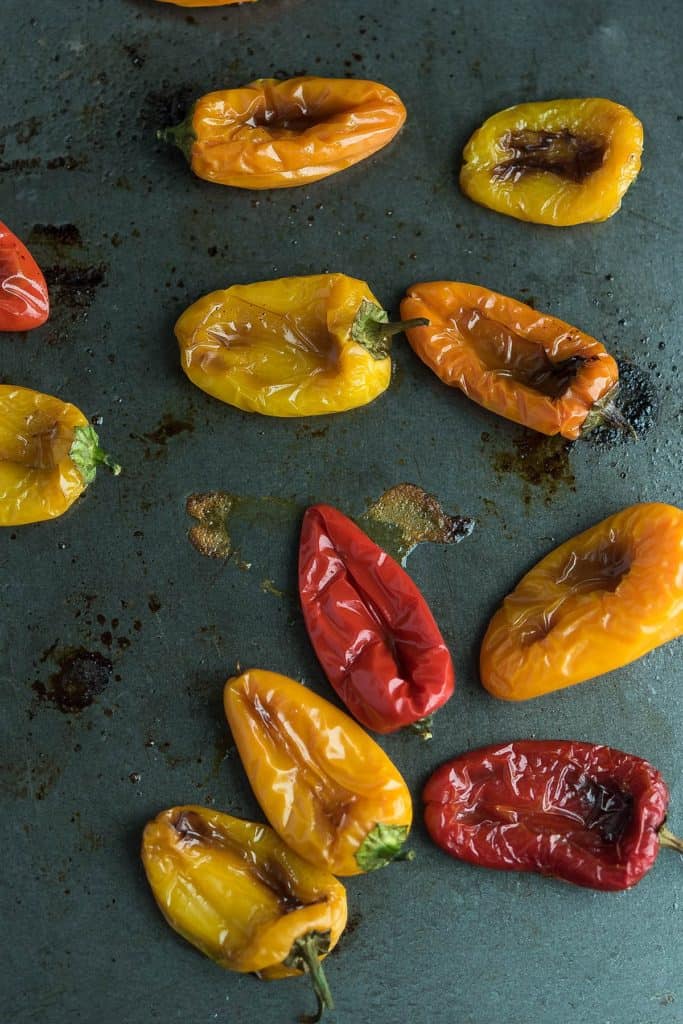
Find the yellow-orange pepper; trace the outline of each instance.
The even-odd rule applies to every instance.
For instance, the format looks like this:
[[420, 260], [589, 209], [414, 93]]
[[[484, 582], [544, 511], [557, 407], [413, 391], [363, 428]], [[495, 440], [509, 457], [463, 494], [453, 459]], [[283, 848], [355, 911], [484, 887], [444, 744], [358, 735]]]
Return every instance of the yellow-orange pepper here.
[[412, 820], [412, 801], [404, 779], [381, 748], [350, 717], [297, 682], [276, 673], [253, 669], [227, 681], [224, 693], [226, 715], [251, 786], [269, 822], [284, 842], [309, 862], [340, 876], [353, 875], [384, 866], [392, 860], [410, 858], [403, 848]]
[[159, 907], [170, 926], [220, 966], [238, 972], [256, 972], [261, 979], [280, 979], [304, 972], [310, 974], [321, 1010], [334, 1005], [319, 961], [334, 948], [347, 922], [346, 889], [331, 875], [306, 862], [284, 844], [270, 828], [193, 804], [165, 810], [146, 826], [143, 837], [142, 858], [147, 877]]
[[643, 141], [642, 124], [630, 110], [609, 100], [589, 98], [556, 100], [519, 104], [493, 115], [474, 133], [465, 147], [460, 182], [462, 190], [475, 202], [522, 220], [555, 226], [567, 226], [609, 218], [620, 209], [622, 197], [640, 170]]
[[388, 144], [400, 130], [406, 118], [406, 109], [397, 94], [382, 84], [366, 80], [321, 78], [304, 76], [287, 80], [261, 79], [241, 88], [212, 92], [199, 99], [185, 121], [175, 128], [159, 130], [158, 136], [175, 144], [183, 151], [194, 173], [200, 178], [220, 184], [250, 189], [280, 188], [308, 184], [340, 171], [370, 156]]
[[15, 526], [42, 521], [61, 515], [72, 505], [95, 476], [98, 465], [106, 465], [117, 475], [121, 468], [100, 448], [97, 434], [79, 409], [54, 397], [29, 389], [8, 385], [0, 385], [0, 526]]
[[386, 390], [391, 379], [390, 336], [417, 322], [389, 324], [387, 315], [365, 283], [341, 274], [323, 274], [238, 285], [202, 297], [183, 313], [175, 326], [183, 369], [192, 382], [215, 398], [247, 411], [282, 417], [309, 416], [345, 411], [366, 404]]
[[411, 347], [445, 384], [456, 387], [479, 405], [508, 419], [548, 435], [560, 434], [571, 441], [602, 422], [631, 429], [612, 402], [618, 387], [618, 366], [600, 342], [565, 322], [483, 287], [458, 282], [442, 281], [412, 285], [401, 305], [401, 316], [426, 318], [427, 324], [406, 331]]
[[545, 557], [523, 578], [491, 620], [482, 645], [480, 660], [481, 682], [492, 695], [507, 700], [524, 700], [590, 679], [627, 664], [683, 633], [683, 510], [661, 503], [642, 503], [627, 508], [569, 540]]

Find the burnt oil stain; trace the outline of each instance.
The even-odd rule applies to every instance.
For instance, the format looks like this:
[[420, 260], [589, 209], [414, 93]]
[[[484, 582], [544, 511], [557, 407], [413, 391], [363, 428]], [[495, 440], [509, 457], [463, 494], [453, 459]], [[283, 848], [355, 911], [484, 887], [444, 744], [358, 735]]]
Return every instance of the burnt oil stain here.
[[38, 245], [50, 246], [54, 248], [68, 248], [75, 247], [82, 248], [83, 243], [80, 231], [76, 225], [68, 223], [58, 225], [37, 223], [31, 229], [28, 240], [31, 247]]
[[164, 446], [169, 439], [185, 432], [192, 432], [194, 429], [194, 425], [191, 420], [176, 418], [170, 414], [164, 414], [156, 429], [143, 435], [144, 439], [156, 445]]
[[194, 103], [202, 93], [202, 89], [199, 84], [189, 83], [173, 88], [168, 80], [163, 80], [161, 84], [161, 89], [148, 92], [141, 106], [138, 122], [142, 128], [150, 132], [153, 137], [157, 130], [176, 126], [187, 116]]
[[[508, 475], [516, 475], [526, 484], [535, 489], [537, 494], [542, 497], [546, 505], [550, 505], [560, 489], [565, 487], [571, 491], [576, 491], [576, 483], [570, 460], [571, 442], [559, 437], [529, 432], [512, 440], [514, 451], [495, 451], [490, 453], [491, 465], [500, 479]], [[523, 494], [525, 504], [530, 505], [532, 498], [532, 492], [527, 485]], [[489, 441], [490, 435], [485, 432], [481, 437], [485, 444]]]
[[81, 648], [68, 650], [56, 659], [60, 669], [49, 677], [47, 682], [36, 681], [32, 687], [39, 701], [51, 705], [65, 714], [78, 714], [93, 703], [96, 697], [104, 692], [111, 679], [113, 668], [111, 660], [100, 653]]
[[455, 544], [472, 533], [475, 523], [472, 518], [447, 514], [437, 498], [417, 485], [402, 483], [389, 489], [373, 502], [359, 519], [359, 524], [373, 540], [405, 566], [408, 555], [421, 543]]
[[[657, 391], [652, 375], [640, 366], [627, 360], [618, 360], [619, 374], [619, 388], [615, 399], [615, 403], [622, 415], [635, 433], [636, 437], [641, 437], [652, 429], [657, 420], [659, 403]], [[598, 427], [585, 436], [592, 446], [603, 450], [612, 448], [622, 443], [633, 440], [632, 435], [618, 427], [606, 425]]]

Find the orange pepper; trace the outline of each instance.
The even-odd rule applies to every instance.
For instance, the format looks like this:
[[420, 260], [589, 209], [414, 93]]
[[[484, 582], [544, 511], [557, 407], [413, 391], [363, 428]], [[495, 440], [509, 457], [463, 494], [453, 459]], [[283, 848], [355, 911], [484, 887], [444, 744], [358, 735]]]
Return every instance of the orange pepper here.
[[284, 842], [311, 864], [337, 875], [353, 875], [385, 866], [393, 860], [413, 859], [403, 848], [412, 820], [412, 802], [406, 783], [386, 754], [352, 718], [296, 681], [272, 672], [253, 669], [227, 681], [224, 692], [225, 711], [239, 754], [255, 795], [270, 824]]
[[469, 398], [491, 411], [547, 435], [559, 434], [572, 441], [602, 421], [629, 428], [612, 403], [618, 384], [618, 366], [599, 341], [555, 317], [540, 312], [518, 301], [476, 285], [443, 281], [413, 285], [401, 305], [402, 318], [425, 317], [430, 324], [405, 330], [412, 348], [443, 382], [462, 391]]
[[627, 508], [569, 540], [545, 557], [523, 578], [491, 620], [481, 648], [480, 673], [482, 684], [492, 695], [507, 700], [524, 700], [590, 679], [627, 664], [683, 633], [683, 510], [661, 503], [642, 503]]
[[364, 159], [385, 146], [393, 139], [405, 121], [406, 109], [397, 94], [385, 86], [371, 81], [309, 77], [304, 76], [287, 80], [261, 79], [241, 88], [209, 93], [198, 100], [187, 119], [178, 127], [160, 131], [157, 136], [172, 142], [183, 151], [194, 173], [200, 178], [221, 184], [250, 189], [280, 188], [308, 184], [342, 170]]
[[632, 112], [622, 105], [601, 98], [583, 98], [524, 103], [499, 112], [488, 119], [471, 137], [464, 150], [460, 182], [463, 192], [476, 202], [517, 219], [560, 227], [605, 220], [618, 211], [624, 194], [640, 170], [643, 141], [643, 125]]

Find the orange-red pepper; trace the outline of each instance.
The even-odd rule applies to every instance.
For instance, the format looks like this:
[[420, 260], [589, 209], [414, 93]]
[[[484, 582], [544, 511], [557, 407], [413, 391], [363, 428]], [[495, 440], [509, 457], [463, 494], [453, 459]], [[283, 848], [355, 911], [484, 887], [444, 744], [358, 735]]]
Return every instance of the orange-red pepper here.
[[667, 504], [645, 503], [626, 508], [559, 546], [527, 573], [491, 620], [482, 645], [480, 660], [481, 682], [492, 695], [507, 700], [524, 700], [587, 680], [621, 667], [683, 633], [683, 511]]
[[261, 79], [241, 88], [213, 92], [199, 99], [186, 120], [175, 128], [159, 131], [158, 136], [179, 145], [197, 177], [216, 183], [250, 189], [283, 188], [311, 183], [342, 170], [368, 157], [388, 144], [402, 127], [406, 117], [406, 110], [398, 95], [386, 86], [372, 81], [310, 77], [303, 76], [287, 80]]
[[0, 331], [25, 331], [43, 325], [49, 317], [49, 301], [47, 285], [43, 274], [27, 248], [7, 226], [0, 222]]
[[548, 435], [560, 434], [571, 441], [601, 422], [628, 426], [612, 403], [618, 384], [618, 366], [600, 342], [567, 323], [520, 302], [480, 286], [456, 282], [442, 281], [412, 285], [401, 305], [402, 318], [425, 317], [430, 324], [405, 331], [413, 349], [444, 383], [460, 389], [465, 395], [492, 412]]

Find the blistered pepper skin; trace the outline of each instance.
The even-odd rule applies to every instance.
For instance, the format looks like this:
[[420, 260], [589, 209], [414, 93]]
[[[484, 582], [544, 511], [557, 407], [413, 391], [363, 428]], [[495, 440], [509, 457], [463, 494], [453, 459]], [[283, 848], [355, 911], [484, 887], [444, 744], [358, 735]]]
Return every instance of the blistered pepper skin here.
[[175, 327], [184, 372], [194, 384], [217, 399], [249, 412], [282, 417], [314, 416], [345, 411], [369, 403], [386, 390], [392, 376], [390, 355], [371, 351], [351, 334], [363, 302], [380, 307], [366, 283], [342, 274], [325, 274], [238, 285], [202, 297], [182, 314]]
[[41, 270], [26, 247], [9, 229], [6, 225], [0, 222], [0, 332], [23, 332], [40, 326], [46, 322], [49, 316], [49, 299], [47, 285]]
[[379, 825], [402, 835], [397, 854], [412, 824], [412, 801], [404, 779], [380, 747], [348, 716], [297, 682], [278, 674], [261, 670], [251, 670], [227, 681], [224, 693], [226, 715], [252, 789], [266, 817], [281, 839], [307, 861], [336, 875], [347, 876], [363, 873], [357, 856]]
[[97, 435], [82, 412], [74, 406], [59, 399], [30, 389], [0, 384], [0, 526], [16, 526], [43, 521], [62, 515], [77, 499], [94, 476], [97, 464], [106, 463], [116, 474], [121, 470], [99, 447]]
[[307, 509], [302, 525], [299, 553], [299, 590], [305, 624], [314, 650], [333, 688], [359, 722], [378, 733], [391, 733], [429, 717], [447, 701], [454, 691], [455, 680], [451, 656], [426, 601], [406, 572], [347, 517], [331, 506], [319, 504]]
[[616, 891], [632, 887], [650, 870], [665, 840], [658, 835], [663, 828], [669, 800], [667, 787], [659, 772], [648, 761], [606, 746], [569, 741], [525, 740], [473, 750], [444, 764], [433, 774], [424, 789], [425, 823], [432, 840], [453, 857], [480, 866], [502, 870], [524, 871], [554, 876], [570, 883], [606, 891]]
[[585, 99], [565, 99], [519, 104], [493, 115], [473, 135], [465, 147], [459, 182], [463, 192], [477, 203], [521, 220], [560, 227], [605, 220], [618, 211], [624, 194], [640, 171], [643, 142], [643, 125], [629, 109], [609, 100], [589, 98]]
[[328, 873], [308, 864], [286, 846], [270, 828], [195, 805], [167, 809], [145, 827], [141, 858], [159, 908], [172, 928], [222, 967], [239, 972], [257, 972], [263, 979], [277, 979], [302, 973], [285, 964], [296, 941], [311, 933], [330, 933], [329, 950], [335, 946], [345, 926], [347, 917], [346, 893], [342, 885]]
[[512, 701], [525, 700], [591, 679], [625, 665], [683, 633], [683, 510], [661, 503], [642, 503], [622, 510], [561, 545], [530, 570], [492, 618], [483, 641], [480, 657], [480, 677], [485, 688], [495, 697]]
[[423, 362], [447, 385], [458, 388], [469, 398], [490, 411], [542, 433], [576, 440], [589, 424], [595, 425], [601, 415], [601, 404], [607, 403], [618, 385], [618, 366], [600, 342], [565, 322], [484, 287], [459, 282], [443, 281], [413, 284], [401, 304], [401, 317], [426, 317], [430, 324], [406, 330], [410, 345]]
[[257, 190], [298, 186], [311, 183], [343, 170], [365, 159], [384, 147], [395, 137], [405, 121], [406, 109], [397, 94], [382, 84], [371, 81], [304, 76], [288, 80], [260, 79], [242, 88], [213, 92], [198, 99], [188, 120], [177, 128], [161, 132], [160, 136], [178, 145], [184, 152], [194, 173], [204, 180], [224, 185]]

